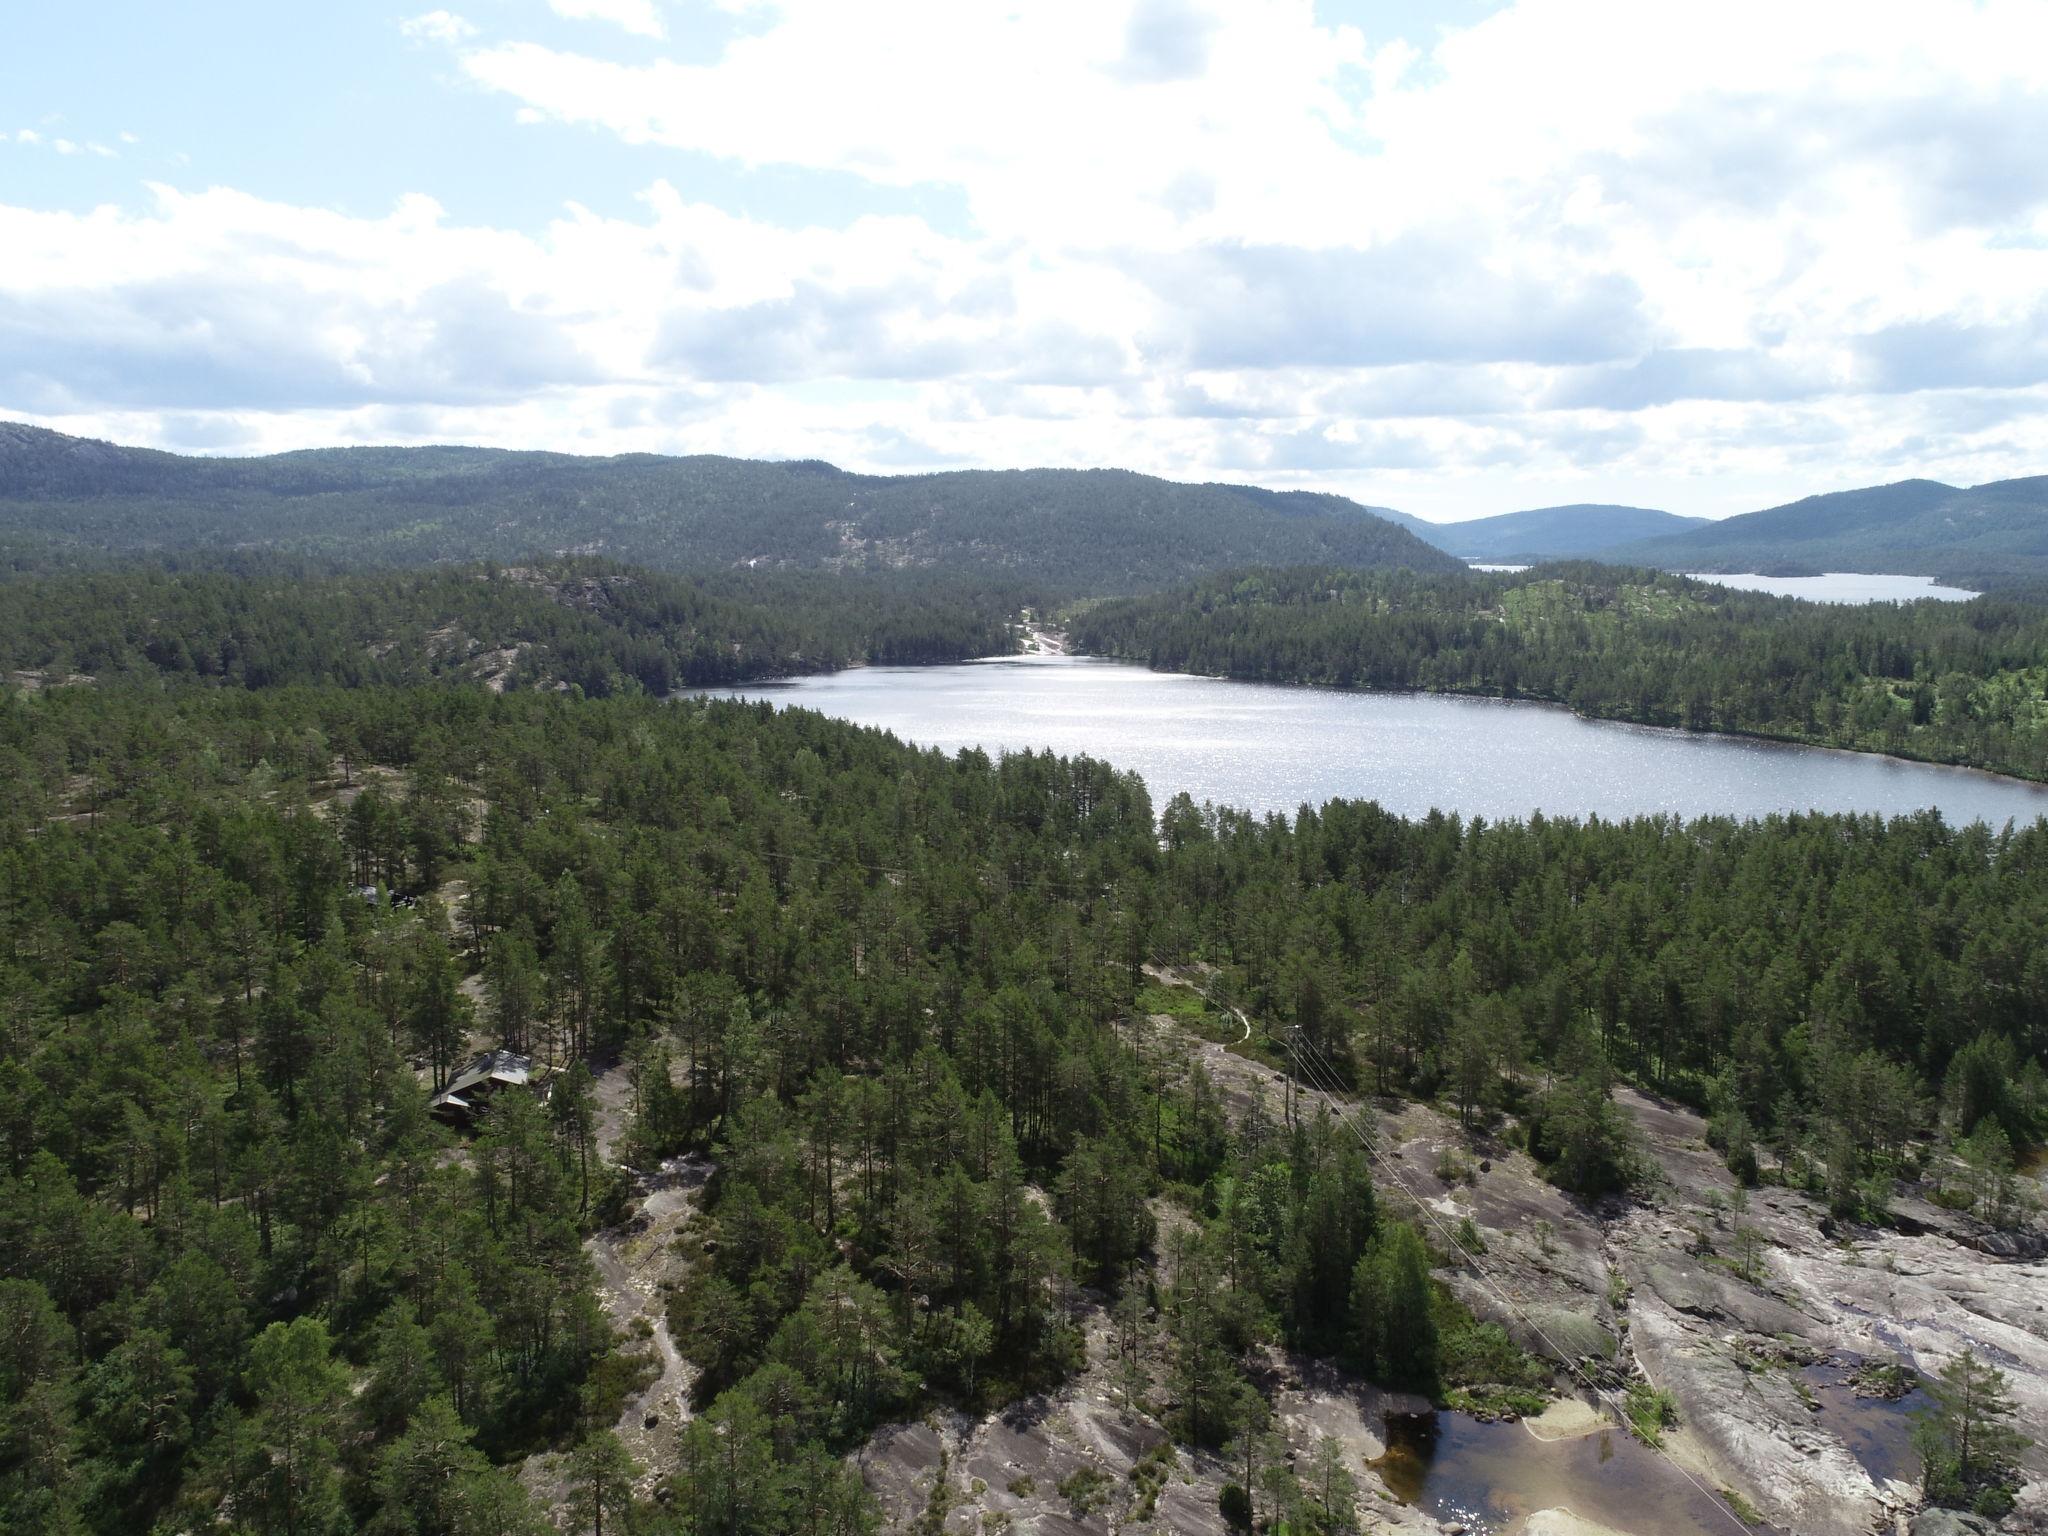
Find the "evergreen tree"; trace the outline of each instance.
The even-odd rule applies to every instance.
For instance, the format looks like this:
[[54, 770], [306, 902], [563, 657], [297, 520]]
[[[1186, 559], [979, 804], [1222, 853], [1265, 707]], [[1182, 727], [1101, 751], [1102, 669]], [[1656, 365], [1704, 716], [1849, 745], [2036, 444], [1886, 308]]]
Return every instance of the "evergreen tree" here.
[[570, 1454], [568, 1479], [570, 1516], [576, 1530], [595, 1536], [604, 1536], [608, 1521], [616, 1536], [621, 1536], [631, 1516], [634, 1501], [633, 1484], [641, 1472], [614, 1433], [603, 1429], [587, 1435]]
[[1381, 1227], [1357, 1265], [1353, 1282], [1352, 1306], [1360, 1364], [1368, 1376], [1380, 1384], [1430, 1394], [1436, 1390], [1439, 1377], [1433, 1283], [1427, 1249], [1419, 1233], [1405, 1222], [1392, 1222]]
[[339, 1528], [344, 1520], [336, 1441], [340, 1413], [348, 1392], [347, 1370], [331, 1358], [331, 1340], [326, 1326], [316, 1318], [302, 1317], [287, 1323], [273, 1323], [252, 1341], [247, 1385], [256, 1406], [252, 1422], [253, 1436], [268, 1460], [254, 1488], [259, 1530], [289, 1536], [313, 1536]]
[[1931, 1499], [1944, 1503], [1970, 1503], [1982, 1500], [2005, 1505], [1984, 1512], [2001, 1515], [2010, 1505], [2010, 1495], [2004, 1489], [2018, 1456], [2031, 1442], [2011, 1425], [2017, 1412], [2005, 1374], [1966, 1347], [1925, 1384], [1932, 1404], [1914, 1426], [1914, 1442], [1923, 1459], [1923, 1485]]

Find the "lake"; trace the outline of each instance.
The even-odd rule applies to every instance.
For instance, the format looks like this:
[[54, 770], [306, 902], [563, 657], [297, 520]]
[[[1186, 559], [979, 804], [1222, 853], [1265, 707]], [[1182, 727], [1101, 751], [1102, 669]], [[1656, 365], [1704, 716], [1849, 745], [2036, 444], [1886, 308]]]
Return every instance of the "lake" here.
[[1885, 758], [1578, 718], [1562, 708], [1535, 703], [1446, 696], [1360, 693], [1159, 673], [1111, 660], [1054, 655], [999, 658], [929, 667], [873, 667], [710, 692], [806, 707], [945, 750], [1050, 748], [1064, 755], [1087, 754], [1140, 773], [1158, 806], [1183, 789], [1199, 801], [1288, 813], [1335, 798], [1370, 799], [1408, 817], [1435, 809], [1498, 820], [1532, 813], [1613, 818], [1652, 813], [1754, 817], [1786, 810], [1861, 811], [1895, 815], [1935, 807], [1951, 822], [2026, 820], [2048, 814], [2048, 788], [1987, 774]]
[[1775, 577], [1752, 573], [1688, 573], [1692, 579], [1739, 589], [1800, 598], [1820, 603], [1857, 605], [1878, 602], [1900, 602], [1920, 600], [1966, 601], [1980, 595], [1967, 589], [1938, 585], [1932, 577], [1861, 573], [1830, 573], [1809, 577]]
[[[1819, 603], [1859, 605], [1880, 602], [1900, 602], [1920, 600], [1967, 601], [1980, 594], [1965, 589], [1940, 585], [1931, 577], [1864, 573], [1830, 573], [1809, 577], [1776, 577], [1753, 573], [1687, 573], [1690, 579], [1737, 589], [1798, 598]], [[1486, 573], [1518, 573], [1531, 568], [1526, 564], [1472, 562], [1469, 570]]]

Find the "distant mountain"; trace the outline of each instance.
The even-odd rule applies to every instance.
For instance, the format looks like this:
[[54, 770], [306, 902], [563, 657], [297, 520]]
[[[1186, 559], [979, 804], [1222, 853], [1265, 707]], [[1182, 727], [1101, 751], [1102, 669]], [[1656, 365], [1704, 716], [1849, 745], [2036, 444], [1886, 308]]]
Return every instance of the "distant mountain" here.
[[1430, 523], [1410, 515], [1374, 509], [1421, 538], [1467, 561], [1506, 562], [1596, 557], [1621, 544], [1675, 534], [1705, 525], [1707, 521], [1650, 509], [1606, 504], [1573, 504], [1514, 512], [1450, 524]]
[[1608, 558], [1684, 571], [1760, 570], [1777, 574], [1804, 574], [1830, 570], [1928, 575], [1980, 587], [2048, 577], [2048, 475], [1962, 488], [1922, 479], [1809, 497], [1786, 505], [1713, 522], [1678, 535], [1625, 544], [1609, 552]]
[[1454, 562], [1439, 550], [1344, 497], [1222, 484], [1188, 485], [1119, 470], [976, 471], [893, 477], [855, 475], [826, 464], [638, 454], [604, 458], [458, 447], [329, 449], [244, 459], [190, 457], [81, 439], [23, 425], [0, 423], [0, 556], [39, 558], [251, 549], [386, 565], [588, 554], [658, 568], [838, 569], [883, 567], [981, 571], [1092, 594], [1139, 590], [1225, 567], [1276, 563], [1447, 570]]

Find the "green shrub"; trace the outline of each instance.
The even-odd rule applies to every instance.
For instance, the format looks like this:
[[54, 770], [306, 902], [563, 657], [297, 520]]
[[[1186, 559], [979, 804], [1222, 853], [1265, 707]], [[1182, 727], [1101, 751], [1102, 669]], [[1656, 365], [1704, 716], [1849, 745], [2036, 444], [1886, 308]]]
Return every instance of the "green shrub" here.
[[1661, 1432], [1677, 1422], [1675, 1401], [1670, 1393], [1636, 1380], [1628, 1385], [1626, 1408], [1631, 1427], [1639, 1439], [1653, 1448], [1661, 1446]]
[[1218, 1497], [1219, 1510], [1227, 1525], [1236, 1530], [1249, 1530], [1252, 1522], [1252, 1508], [1249, 1493], [1240, 1485], [1234, 1482], [1224, 1485]]
[[1062, 1479], [1058, 1486], [1059, 1494], [1067, 1500], [1075, 1519], [1084, 1519], [1106, 1501], [1113, 1483], [1109, 1475], [1094, 1465], [1085, 1465]]

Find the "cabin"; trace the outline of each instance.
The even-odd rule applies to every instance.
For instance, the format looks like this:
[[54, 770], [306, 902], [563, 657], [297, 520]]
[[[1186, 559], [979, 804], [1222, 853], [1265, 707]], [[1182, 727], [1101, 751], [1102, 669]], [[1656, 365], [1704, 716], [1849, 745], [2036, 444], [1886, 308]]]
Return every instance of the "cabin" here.
[[534, 1081], [533, 1058], [503, 1049], [481, 1052], [450, 1079], [445, 1087], [430, 1100], [429, 1112], [444, 1121], [465, 1125], [473, 1123], [494, 1096], [508, 1088], [527, 1088]]

